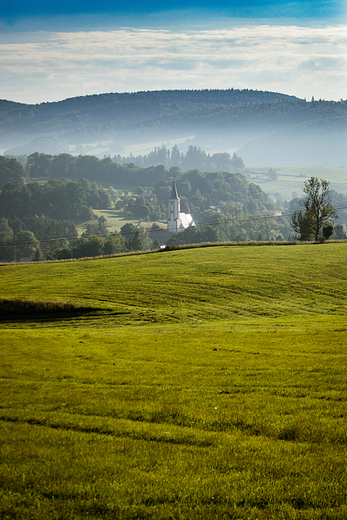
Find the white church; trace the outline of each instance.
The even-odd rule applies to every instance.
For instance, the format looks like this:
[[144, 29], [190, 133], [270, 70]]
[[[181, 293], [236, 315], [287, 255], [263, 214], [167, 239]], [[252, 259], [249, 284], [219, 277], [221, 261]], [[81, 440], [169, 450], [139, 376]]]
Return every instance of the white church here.
[[169, 201], [167, 228], [169, 232], [182, 232], [187, 228], [191, 226], [195, 226], [195, 222], [190, 214], [181, 213], [180, 210], [180, 197], [179, 199], [175, 180], [172, 187], [171, 197]]

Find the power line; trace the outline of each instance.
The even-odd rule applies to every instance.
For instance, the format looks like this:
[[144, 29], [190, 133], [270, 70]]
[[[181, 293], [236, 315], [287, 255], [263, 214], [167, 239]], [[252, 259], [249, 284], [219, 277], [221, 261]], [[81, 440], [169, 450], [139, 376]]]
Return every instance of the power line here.
[[[239, 224], [237, 223], [252, 222], [263, 221], [276, 219], [292, 217], [294, 213], [284, 213], [281, 215], [268, 214], [262, 215], [248, 216], [244, 218], [233, 217], [229, 218], [224, 218], [221, 220], [212, 220], [203, 222], [202, 226], [204, 227], [208, 225], [213, 226], [225, 225], [230, 223]], [[88, 236], [100, 236], [103, 238], [110, 238], [119, 234], [125, 238], [126, 235], [131, 236], [136, 232], [130, 231], [121, 233], [117, 232], [113, 233], [92, 233], [86, 236], [77, 237], [73, 236], [69, 237], [63, 236], [41, 239], [38, 243], [46, 243], [52, 240], [67, 239], [68, 241], [75, 240], [79, 240], [80, 238], [84, 238], [88, 239]], [[21, 245], [27, 245], [32, 243], [29, 241], [12, 241], [6, 244], [0, 244], [0, 247], [15, 247]], [[144, 228], [145, 232], [158, 233], [166, 231], [164, 228], [158, 229]], [[347, 209], [347, 206], [339, 206], [335, 211]]]

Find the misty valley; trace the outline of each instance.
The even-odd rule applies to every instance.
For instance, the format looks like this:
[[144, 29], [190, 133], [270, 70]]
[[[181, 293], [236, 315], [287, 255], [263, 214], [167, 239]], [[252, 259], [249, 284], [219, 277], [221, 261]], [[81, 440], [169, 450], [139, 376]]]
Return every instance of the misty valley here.
[[[180, 90], [106, 94], [73, 98], [58, 102], [29, 105], [0, 100], [0, 137], [4, 152], [0, 159], [0, 261], [9, 262], [25, 259], [46, 260], [90, 257], [194, 244], [233, 242], [291, 241], [300, 238], [300, 234], [293, 232], [292, 217], [302, 206], [304, 183], [310, 178], [326, 178], [330, 184], [330, 198], [340, 220], [335, 221], [331, 239], [345, 239], [347, 218], [346, 175], [347, 156], [346, 135], [347, 101], [331, 102], [312, 99], [308, 101], [275, 92], [230, 89], [226, 90]], [[178, 191], [179, 208], [176, 216], [186, 215], [191, 224], [178, 230], [168, 227], [168, 206], [173, 181]]]
[[146, 155], [156, 147], [178, 145], [185, 153], [190, 145], [200, 148], [210, 154], [227, 152], [241, 156], [247, 166], [340, 167], [347, 164], [346, 127], [347, 101], [307, 100], [274, 92], [230, 89], [226, 90], [171, 90], [105, 94], [77, 97], [57, 102], [29, 105], [0, 99], [0, 132], [1, 152], [10, 155], [29, 155], [36, 151], [54, 155], [62, 153], [91, 154], [101, 157], [106, 156]]

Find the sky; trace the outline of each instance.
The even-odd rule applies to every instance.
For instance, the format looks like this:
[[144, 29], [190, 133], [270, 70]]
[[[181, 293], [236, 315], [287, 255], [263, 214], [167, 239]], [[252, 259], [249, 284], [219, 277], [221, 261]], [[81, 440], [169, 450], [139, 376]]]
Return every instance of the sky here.
[[347, 0], [302, 0], [298, 1], [276, 0], [213, 0], [154, 0], [150, 2], [142, 0], [102, 0], [98, 2], [69, 0], [3, 0], [0, 18], [0, 98], [25, 103], [36, 103], [57, 101], [76, 96], [115, 92], [133, 92], [147, 90], [178, 89], [246, 89], [274, 91], [309, 99], [341, 100], [347, 98]]

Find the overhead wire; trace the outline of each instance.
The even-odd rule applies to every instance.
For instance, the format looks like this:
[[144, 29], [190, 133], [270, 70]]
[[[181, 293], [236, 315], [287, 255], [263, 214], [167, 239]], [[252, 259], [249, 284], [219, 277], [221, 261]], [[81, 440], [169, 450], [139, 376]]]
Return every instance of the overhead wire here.
[[[203, 222], [202, 226], [208, 226], [206, 225], [215, 226], [233, 223], [253, 222], [292, 217], [294, 213], [283, 213], [278, 215], [267, 213], [263, 215], [253, 215], [242, 218], [235, 217], [227, 218], [223, 218], [223, 220], [211, 220]], [[115, 232], [113, 233], [92, 233], [84, 237], [70, 237], [62, 236], [46, 238], [39, 240], [38, 238], [39, 243], [46, 243], [52, 240], [67, 239], [68, 241], [72, 240], [76, 240], [80, 238], [88, 238], [88, 236], [100, 236], [104, 238], [109, 238], [115, 233], [131, 237], [134, 233], [134, 231], [124, 232]], [[4, 244], [0, 243], [0, 247], [16, 247], [20, 245], [27, 245], [31, 243], [30, 241], [13, 241]], [[156, 233], [161, 233], [166, 230], [162, 228], [158, 229], [145, 228], [147, 232]], [[334, 209], [337, 211], [347, 209], [347, 206], [340, 206]]]

